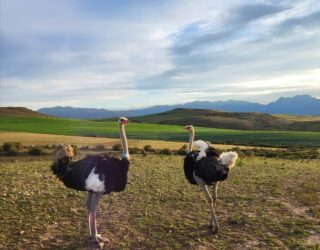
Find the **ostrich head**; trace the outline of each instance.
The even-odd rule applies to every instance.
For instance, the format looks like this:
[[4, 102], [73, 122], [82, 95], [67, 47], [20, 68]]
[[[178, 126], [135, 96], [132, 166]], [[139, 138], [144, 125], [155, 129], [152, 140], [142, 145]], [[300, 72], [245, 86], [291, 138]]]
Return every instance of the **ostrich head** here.
[[128, 119], [124, 117], [120, 117], [118, 121], [119, 125], [124, 125], [128, 124]]
[[230, 169], [233, 168], [238, 157], [238, 156], [237, 152], [229, 151], [231, 152], [223, 152], [220, 156], [221, 163], [226, 166]]
[[192, 125], [188, 125], [184, 127], [184, 129], [189, 131], [190, 132], [194, 130], [193, 126]]
[[70, 145], [64, 146], [66, 145], [59, 145], [57, 149], [54, 153], [54, 164], [63, 164], [63, 165], [67, 164], [71, 161], [73, 156], [74, 156], [74, 150]]

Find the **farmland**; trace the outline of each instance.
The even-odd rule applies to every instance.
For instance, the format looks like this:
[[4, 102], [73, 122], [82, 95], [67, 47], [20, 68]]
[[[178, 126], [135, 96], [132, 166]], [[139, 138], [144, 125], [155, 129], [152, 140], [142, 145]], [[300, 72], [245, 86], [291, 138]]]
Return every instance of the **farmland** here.
[[[249, 157], [240, 159], [227, 180], [219, 185], [217, 214], [221, 229], [219, 235], [212, 235], [206, 226], [209, 214], [209, 209], [204, 196], [199, 187], [188, 184], [183, 175], [182, 166], [183, 156], [133, 155], [129, 175], [129, 182], [125, 192], [103, 197], [98, 208], [98, 226], [102, 234], [108, 237], [111, 241], [110, 249], [288, 249], [318, 249], [320, 242], [320, 212], [319, 201], [320, 188], [317, 182], [320, 178], [319, 159], [294, 161], [290, 160]], [[87, 214], [85, 206], [85, 194], [65, 188], [50, 172], [50, 157], [1, 157], [0, 162], [0, 180], [1, 184], [0, 209], [1, 224], [0, 231], [0, 249], [88, 249]], [[78, 154], [78, 159], [84, 156]]]
[[[26, 132], [48, 134], [67, 135], [97, 137], [118, 137], [118, 131], [116, 122], [107, 122], [83, 120], [78, 120], [54, 118], [20, 117], [6, 117], [2, 116], [0, 119], [0, 131], [22, 132]], [[248, 145], [265, 146], [290, 146], [294, 145], [309, 146], [320, 146], [320, 132], [275, 131], [234, 130], [196, 127], [196, 138], [199, 138], [217, 143]], [[186, 133], [181, 126], [138, 123], [131, 123], [127, 127], [126, 131], [129, 139], [156, 140], [179, 141], [186, 142]]]

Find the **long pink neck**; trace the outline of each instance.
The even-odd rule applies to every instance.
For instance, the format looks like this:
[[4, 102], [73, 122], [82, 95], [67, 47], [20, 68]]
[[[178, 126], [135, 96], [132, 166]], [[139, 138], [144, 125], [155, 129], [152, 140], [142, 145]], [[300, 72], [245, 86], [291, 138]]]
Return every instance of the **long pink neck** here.
[[130, 160], [130, 157], [128, 147], [127, 139], [123, 124], [119, 124], [119, 131], [122, 144], [123, 151], [122, 155], [122, 159], [125, 158], [127, 158], [127, 160]]
[[188, 153], [192, 151], [193, 146], [194, 136], [195, 132], [194, 134], [194, 129], [192, 128], [189, 132], [189, 142], [188, 149]]

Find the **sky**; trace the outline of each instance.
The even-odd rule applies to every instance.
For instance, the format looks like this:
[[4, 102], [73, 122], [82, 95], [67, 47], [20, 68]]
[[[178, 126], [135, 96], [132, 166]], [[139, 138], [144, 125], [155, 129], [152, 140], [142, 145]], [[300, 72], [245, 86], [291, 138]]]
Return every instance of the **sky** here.
[[275, 100], [281, 96], [293, 96], [301, 94], [309, 94], [320, 99], [320, 0], [227, 0], [221, 1], [211, 0], [65, 0], [0, 0], [0, 106], [24, 106], [35, 110], [42, 107], [65, 106], [116, 109], [138, 108], [155, 105], [183, 103], [194, 101], [244, 100], [262, 103], [267, 103]]

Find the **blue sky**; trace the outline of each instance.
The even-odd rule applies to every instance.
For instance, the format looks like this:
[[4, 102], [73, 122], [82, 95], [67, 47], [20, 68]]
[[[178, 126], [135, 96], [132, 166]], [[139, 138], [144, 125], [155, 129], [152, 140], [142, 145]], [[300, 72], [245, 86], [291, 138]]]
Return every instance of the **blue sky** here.
[[163, 0], [159, 1], [147, 0], [96, 0], [92, 1], [84, 0], [0, 0], [0, 48], [1, 106], [26, 106], [33, 109], [42, 107], [63, 106], [91, 107], [111, 109], [135, 108], [160, 104], [170, 104], [201, 100], [213, 101], [235, 99], [266, 103], [274, 100], [280, 96], [293, 96], [299, 94], [309, 94], [320, 99], [320, 2], [316, 0], [277, 0], [246, 1], [234, 0], [217, 1], [211, 0]]

